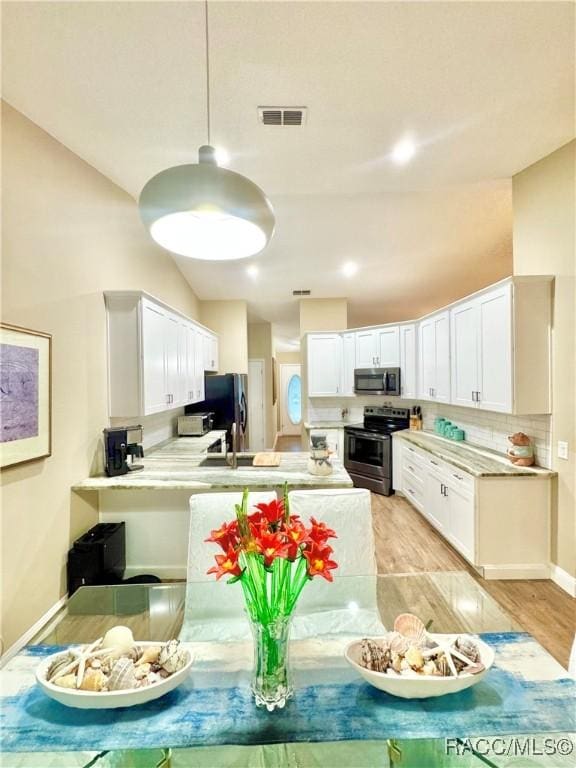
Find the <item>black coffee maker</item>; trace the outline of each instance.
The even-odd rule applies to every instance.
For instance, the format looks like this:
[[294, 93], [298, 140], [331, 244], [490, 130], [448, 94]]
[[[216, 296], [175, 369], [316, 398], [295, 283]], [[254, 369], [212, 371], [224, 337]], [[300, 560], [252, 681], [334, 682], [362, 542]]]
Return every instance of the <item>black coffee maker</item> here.
[[[132, 471], [140, 470], [144, 468], [142, 464], [134, 464], [134, 458], [144, 458], [144, 453], [142, 445], [142, 425], [134, 425], [136, 426], [107, 428], [103, 430], [104, 434], [105, 466], [106, 474], [110, 476], [122, 475]], [[127, 461], [129, 455], [132, 462]]]

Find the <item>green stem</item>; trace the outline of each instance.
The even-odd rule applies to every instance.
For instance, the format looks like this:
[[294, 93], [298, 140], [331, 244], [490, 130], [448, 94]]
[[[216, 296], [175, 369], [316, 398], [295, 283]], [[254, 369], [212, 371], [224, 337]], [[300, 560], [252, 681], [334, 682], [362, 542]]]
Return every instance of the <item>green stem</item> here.
[[292, 584], [290, 586], [288, 601], [286, 608], [286, 615], [289, 615], [293, 610], [297, 600], [302, 590], [308, 579], [307, 566], [307, 561], [305, 557], [301, 556], [298, 563]]

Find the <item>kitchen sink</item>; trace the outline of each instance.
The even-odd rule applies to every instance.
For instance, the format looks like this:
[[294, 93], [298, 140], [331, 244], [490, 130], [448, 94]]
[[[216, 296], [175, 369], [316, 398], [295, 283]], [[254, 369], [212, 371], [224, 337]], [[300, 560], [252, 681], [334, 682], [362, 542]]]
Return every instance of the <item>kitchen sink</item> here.
[[[200, 462], [199, 467], [216, 468], [230, 468], [225, 456], [221, 455], [210, 455]], [[243, 467], [252, 466], [254, 456], [237, 456], [237, 463], [238, 467]], [[229, 461], [232, 461], [231, 456]]]

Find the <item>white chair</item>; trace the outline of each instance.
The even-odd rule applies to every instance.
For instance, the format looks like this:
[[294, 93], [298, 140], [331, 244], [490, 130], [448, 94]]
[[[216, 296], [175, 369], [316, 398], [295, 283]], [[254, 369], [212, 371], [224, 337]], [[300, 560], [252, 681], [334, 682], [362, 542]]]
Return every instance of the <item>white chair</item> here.
[[332, 558], [338, 563], [338, 568], [332, 572], [335, 581], [331, 583], [318, 576], [305, 586], [297, 605], [292, 634], [293, 638], [312, 637], [319, 634], [379, 635], [384, 633], [385, 629], [381, 622], [377, 606], [377, 593], [375, 545], [372, 523], [370, 491], [363, 489], [328, 489], [330, 490], [293, 491], [289, 493], [290, 512], [301, 516], [304, 523], [308, 526], [310, 517], [314, 517], [336, 531], [337, 537], [327, 540], [334, 551]]
[[[235, 514], [235, 505], [242, 501], [242, 492], [233, 493], [195, 494], [190, 497], [190, 521], [187, 572], [187, 585], [184, 620], [179, 639], [186, 641], [217, 641], [224, 642], [250, 639], [251, 634], [245, 611], [243, 592], [240, 584], [230, 585], [215, 585], [215, 576], [206, 572], [215, 564], [214, 555], [222, 553], [217, 545], [205, 542], [211, 531], [220, 527], [224, 521], [233, 521]], [[249, 493], [248, 501], [249, 509], [262, 502], [268, 503], [277, 498], [274, 492]]]

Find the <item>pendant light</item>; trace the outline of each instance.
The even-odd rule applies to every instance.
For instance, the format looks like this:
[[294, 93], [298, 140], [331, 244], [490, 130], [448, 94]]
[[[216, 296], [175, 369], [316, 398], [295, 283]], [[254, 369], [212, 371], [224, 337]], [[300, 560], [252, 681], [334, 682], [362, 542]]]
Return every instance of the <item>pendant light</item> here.
[[139, 198], [140, 215], [152, 238], [165, 249], [179, 255], [205, 260], [231, 260], [245, 258], [259, 253], [267, 244], [273, 234], [275, 222], [273, 209], [263, 191], [245, 176], [217, 166], [215, 149], [211, 145], [209, 47], [208, 24], [208, 2], [205, 0], [207, 131], [208, 144], [199, 148], [198, 163], [170, 167], [151, 178], [144, 187]]

